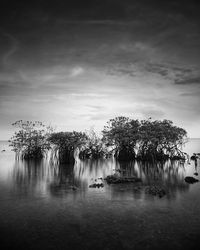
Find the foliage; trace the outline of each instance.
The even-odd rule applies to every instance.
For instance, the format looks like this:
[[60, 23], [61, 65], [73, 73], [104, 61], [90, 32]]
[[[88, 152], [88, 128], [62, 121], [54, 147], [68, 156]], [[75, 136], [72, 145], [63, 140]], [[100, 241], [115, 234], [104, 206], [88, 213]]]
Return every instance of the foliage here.
[[103, 132], [102, 130], [103, 135], [103, 139], [106, 143], [107, 145], [116, 147], [116, 155], [118, 159], [123, 159], [125, 158], [129, 160], [135, 158], [135, 153], [134, 149], [136, 145], [138, 138], [138, 131], [140, 124], [138, 120], [131, 120], [130, 118], [121, 116], [113, 119], [111, 119], [107, 122], [107, 126], [105, 126]]
[[80, 153], [80, 157], [81, 159], [90, 158], [98, 159], [99, 158], [107, 158], [109, 155], [109, 153], [106, 146], [103, 142], [101, 138], [98, 136], [97, 135], [94, 130], [90, 130], [87, 134], [87, 139], [85, 144], [82, 148]]
[[49, 126], [45, 126], [42, 122], [36, 121], [27, 121], [19, 120], [12, 124], [13, 126], [18, 128], [19, 129], [9, 141], [10, 142], [10, 146], [13, 147], [13, 151], [15, 151], [18, 157], [21, 157], [25, 159], [34, 158], [42, 158], [50, 147], [50, 145], [47, 140], [48, 135], [52, 132], [52, 128]]
[[142, 159], [151, 157], [155, 159], [161, 158], [171, 157], [169, 158], [178, 157], [184, 157], [183, 152], [180, 150], [183, 144], [187, 134], [185, 130], [181, 128], [174, 126], [172, 121], [168, 120], [158, 121], [160, 120], [151, 121], [151, 119], [146, 120], [142, 120], [141, 125], [139, 129], [139, 149], [138, 154]]
[[[159, 159], [179, 157], [184, 157], [184, 153], [180, 149], [183, 144], [187, 134], [185, 130], [181, 128], [174, 126], [172, 121], [166, 120], [161, 121], [157, 120], [153, 121], [150, 119], [140, 121], [131, 119], [127, 117], [117, 117], [108, 121], [108, 125], [104, 127], [103, 134], [104, 141], [106, 141], [108, 145], [114, 145], [116, 148], [117, 155], [116, 155], [119, 160], [129, 160], [134, 158], [147, 159]], [[136, 150], [138, 151], [136, 156]]]
[[81, 159], [90, 158], [107, 158], [112, 152], [114, 149], [115, 157], [119, 160], [131, 160], [136, 158], [143, 160], [161, 160], [169, 158], [173, 159], [175, 158], [179, 159], [185, 157], [184, 153], [180, 150], [185, 141], [187, 134], [184, 129], [173, 125], [173, 122], [169, 120], [151, 120], [151, 118], [139, 121], [122, 116], [120, 116], [113, 119], [110, 119], [102, 132], [103, 136], [101, 139], [92, 129], [88, 133], [72, 131], [74, 132], [62, 132], [54, 133], [51, 127], [47, 127], [38, 121], [17, 121], [12, 125], [20, 129], [18, 130], [10, 140], [11, 145], [18, 156], [22, 156], [24, 158], [42, 158], [49, 149], [52, 148], [52, 155], [58, 159], [60, 163], [65, 162], [74, 162], [76, 157], [80, 157]]
[[61, 132], [53, 133], [49, 136], [48, 140], [50, 143], [54, 145], [53, 154], [55, 155], [53, 156], [58, 155], [59, 162], [73, 162], [74, 160], [74, 152], [77, 147], [79, 148], [85, 144], [87, 139], [87, 135], [85, 134], [86, 133], [73, 131], [74, 132]]

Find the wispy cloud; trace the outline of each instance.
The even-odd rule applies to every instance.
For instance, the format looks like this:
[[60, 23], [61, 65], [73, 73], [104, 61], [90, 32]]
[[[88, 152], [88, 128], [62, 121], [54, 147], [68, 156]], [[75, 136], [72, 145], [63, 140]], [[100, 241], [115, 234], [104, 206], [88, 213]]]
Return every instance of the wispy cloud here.
[[72, 69], [70, 75], [71, 77], [75, 77], [80, 75], [83, 74], [84, 70], [82, 67], [78, 66], [77, 66], [73, 68]]
[[4, 35], [7, 39], [7, 43], [11, 45], [10, 46], [9, 48], [5, 53], [2, 58], [3, 65], [5, 66], [9, 66], [9, 65], [12, 60], [11, 59], [13, 58], [11, 58], [15, 53], [18, 49], [19, 45], [19, 41], [12, 35], [8, 33], [3, 33], [3, 37]]
[[184, 79], [185, 78], [181, 79], [177, 79], [175, 80], [175, 84], [185, 85], [186, 84], [190, 84], [188, 85], [193, 84], [200, 84], [200, 76], [196, 76], [198, 77], [194, 77], [188, 78], [187, 77]]
[[[21, 31], [16, 30], [15, 36], [4, 36], [3, 43], [5, 50], [0, 49], [0, 59], [3, 66], [0, 71], [0, 89], [1, 93], [0, 108], [1, 120], [7, 121], [7, 124], [21, 118], [51, 121], [62, 125], [62, 129], [73, 129], [82, 130], [94, 124], [101, 129], [107, 120], [117, 115], [125, 115], [141, 119], [151, 117], [157, 119], [169, 118], [175, 121], [178, 125], [188, 128], [194, 135], [198, 130], [192, 131], [192, 124], [199, 121], [200, 113], [198, 108], [200, 104], [199, 97], [199, 68], [200, 64], [199, 55], [200, 38], [197, 31], [197, 27], [183, 15], [172, 13], [168, 15], [165, 11], [139, 2], [133, 4], [128, 1], [131, 8], [125, 7], [125, 11], [129, 17], [135, 16], [129, 20], [114, 19], [110, 20], [96, 20], [92, 18], [85, 20], [70, 20], [64, 16], [53, 17], [49, 14], [44, 15], [35, 15], [39, 23], [42, 23], [41, 27], [26, 28], [22, 27]], [[48, 20], [55, 21], [50, 30]], [[121, 1], [122, 6], [125, 2]]]

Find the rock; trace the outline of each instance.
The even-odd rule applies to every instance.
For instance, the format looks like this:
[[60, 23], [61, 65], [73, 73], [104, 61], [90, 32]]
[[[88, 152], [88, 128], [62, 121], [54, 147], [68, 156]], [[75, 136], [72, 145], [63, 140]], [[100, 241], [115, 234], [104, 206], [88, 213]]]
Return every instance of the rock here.
[[106, 180], [108, 184], [113, 184], [126, 183], [130, 183], [141, 182], [141, 179], [136, 177], [120, 177], [116, 175], [110, 175], [106, 177], [105, 180]]
[[193, 160], [197, 161], [195, 160], [199, 159], [199, 153], [195, 154], [197, 153], [193, 153], [193, 154], [190, 159]]
[[70, 186], [71, 189], [75, 191], [76, 190], [79, 188], [77, 187], [73, 185], [74, 186]]
[[153, 185], [151, 186], [149, 186], [145, 188], [145, 193], [150, 194], [155, 196], [159, 196], [157, 197], [162, 198], [165, 194], [166, 196], [166, 192], [165, 189], [161, 188], [163, 187]]
[[190, 159], [192, 160], [196, 160], [198, 158], [194, 155], [192, 155]]
[[196, 172], [193, 174], [196, 176], [198, 176], [198, 173]]
[[136, 187], [135, 186], [133, 190], [136, 192], [137, 192], [141, 191], [141, 187], [139, 186]]
[[197, 182], [200, 180], [193, 178], [195, 177], [188, 176], [186, 177], [185, 178], [185, 182], [192, 184]]
[[96, 183], [89, 185], [89, 188], [101, 188], [99, 187], [103, 188], [104, 187], [103, 183]]
[[1, 152], [5, 152], [7, 150], [4, 149], [2, 150], [1, 151]]

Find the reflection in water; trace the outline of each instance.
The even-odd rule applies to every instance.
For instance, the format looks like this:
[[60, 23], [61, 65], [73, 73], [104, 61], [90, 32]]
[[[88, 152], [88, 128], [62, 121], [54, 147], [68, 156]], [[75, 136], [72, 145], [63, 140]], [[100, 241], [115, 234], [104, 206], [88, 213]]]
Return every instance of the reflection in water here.
[[[169, 162], [152, 164], [139, 162], [119, 163], [113, 159], [96, 161], [89, 160], [85, 161], [78, 160], [74, 166], [68, 165], [59, 165], [46, 159], [39, 161], [16, 161], [13, 167], [14, 155], [7, 151], [0, 154], [0, 221], [1, 243], [2, 249], [24, 249], [76, 249], [135, 249], [139, 250], [152, 249], [195, 249], [199, 241], [200, 219], [198, 215], [200, 211], [200, 183], [190, 185], [184, 182], [184, 176], [192, 176], [195, 172], [199, 174], [194, 177], [199, 179], [200, 173], [200, 161], [189, 163]], [[141, 178], [143, 183], [131, 184], [108, 185], [104, 182], [104, 188], [88, 188], [89, 184], [105, 181], [100, 179], [114, 173], [123, 176], [136, 176]], [[151, 183], [162, 184], [169, 190], [169, 194], [161, 199], [145, 194], [143, 186]], [[200, 152], [198, 147], [194, 152]]]
[[[185, 165], [177, 161], [168, 161], [164, 163], [159, 162], [155, 163], [147, 163], [134, 161], [130, 162], [119, 163], [114, 158], [109, 159], [93, 160], [90, 159], [82, 161], [83, 160], [77, 160], [74, 165], [64, 165], [50, 164], [48, 159], [44, 159], [39, 161], [35, 161], [31, 160], [27, 161], [17, 160], [15, 163], [13, 172], [14, 184], [21, 193], [40, 193], [40, 195], [65, 195], [72, 190], [78, 190], [82, 192], [88, 192], [88, 186], [93, 183], [105, 183], [104, 191], [108, 191], [109, 193], [110, 188], [104, 181], [105, 177], [112, 174], [116, 174], [125, 177], [125, 176], [130, 177], [135, 176], [141, 178], [144, 185], [159, 184], [166, 187], [168, 191], [173, 193], [174, 196], [177, 191], [184, 191], [188, 190], [189, 186], [184, 180], [185, 174]], [[117, 189], [114, 188], [114, 192], [121, 191]]]
[[123, 176], [135, 176], [141, 178], [144, 185], [147, 185], [156, 184], [164, 186], [168, 192], [172, 195], [176, 195], [176, 191], [182, 192], [183, 191], [187, 191], [189, 187], [189, 185], [184, 181], [185, 175], [185, 168], [184, 164], [183, 164], [178, 161], [169, 161], [171, 160], [164, 162], [156, 162], [152, 163], [148, 162], [138, 162], [136, 161], [128, 163], [120, 163], [120, 169], [122, 169], [121, 174]]
[[58, 175], [58, 170], [57, 166], [50, 165], [47, 159], [44, 159], [40, 160], [16, 160], [14, 164], [13, 173], [14, 182], [13, 185], [15, 185], [21, 193], [25, 194], [25, 193], [29, 194], [30, 193], [37, 193], [46, 194], [47, 189], [47, 184], [52, 182]]

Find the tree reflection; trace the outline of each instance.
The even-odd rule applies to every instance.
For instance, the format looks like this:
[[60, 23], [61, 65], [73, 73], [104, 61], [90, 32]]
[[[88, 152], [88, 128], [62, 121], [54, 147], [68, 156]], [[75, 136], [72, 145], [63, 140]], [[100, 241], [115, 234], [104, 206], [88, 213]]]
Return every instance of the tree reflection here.
[[189, 186], [188, 185], [184, 180], [185, 176], [185, 165], [180, 162], [181, 161], [177, 161], [167, 160], [169, 161], [161, 162], [153, 162], [155, 163], [137, 161], [126, 163], [119, 163], [119, 166], [121, 170], [121, 175], [125, 176], [125, 175], [138, 177], [142, 179], [142, 183], [146, 185], [156, 184], [165, 186], [169, 192], [174, 191], [172, 192], [179, 191], [184, 191], [188, 190]]
[[[185, 174], [185, 165], [177, 161], [156, 162], [152, 163], [136, 161], [120, 163], [113, 158], [109, 159], [93, 160], [92, 159], [84, 160], [77, 160], [74, 165], [70, 164], [64, 164], [60, 165], [46, 159], [36, 160], [16, 160], [14, 167], [13, 176], [15, 189], [21, 193], [26, 194], [34, 194], [38, 193], [46, 195], [50, 194], [55, 196], [58, 195], [65, 195], [69, 192], [73, 191], [84, 192], [88, 191], [88, 185], [95, 183], [100, 183], [104, 182], [105, 185], [104, 190], [109, 192], [112, 188], [105, 183], [104, 179], [109, 175], [116, 174], [120, 176], [129, 177], [135, 176], [142, 179], [142, 185], [160, 184], [166, 187], [169, 192], [174, 194], [178, 191], [184, 191], [188, 190], [189, 186], [184, 180]], [[120, 189], [113, 187], [113, 191], [118, 189], [122, 195], [125, 195], [124, 189], [125, 185]], [[133, 188], [134, 193], [140, 193]]]
[[46, 183], [51, 182], [53, 178], [57, 175], [57, 170], [55, 167], [53, 168], [49, 165], [47, 160], [46, 159], [34, 160], [33, 159], [27, 160], [20, 160], [20, 159], [15, 161], [14, 166], [13, 174], [14, 184], [16, 188], [17, 191], [19, 191], [24, 194], [26, 193], [28, 194], [32, 193], [33, 194], [37, 192], [43, 193], [46, 192]]

